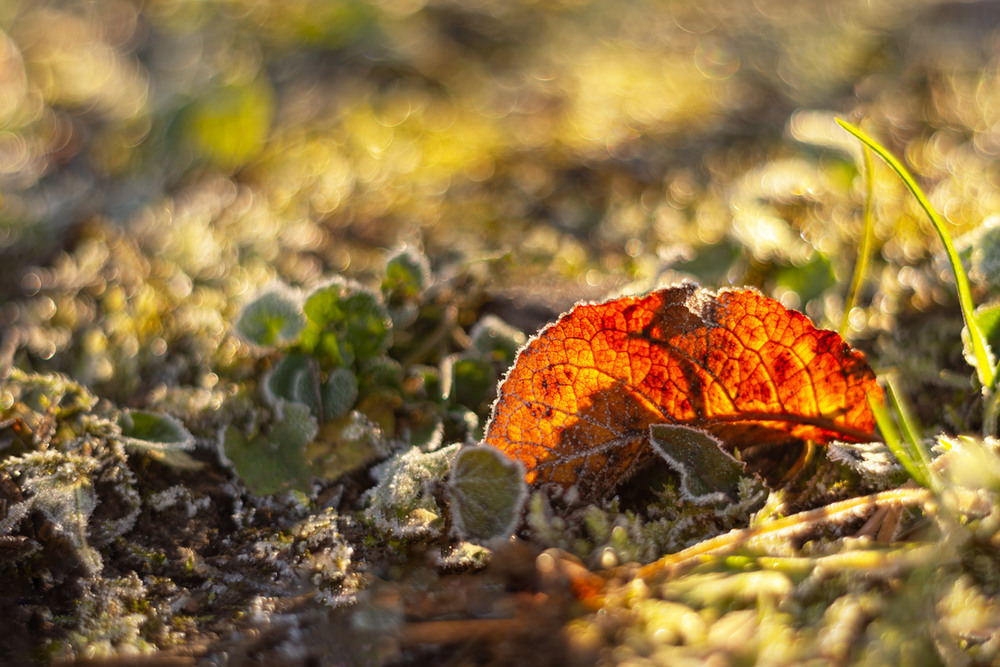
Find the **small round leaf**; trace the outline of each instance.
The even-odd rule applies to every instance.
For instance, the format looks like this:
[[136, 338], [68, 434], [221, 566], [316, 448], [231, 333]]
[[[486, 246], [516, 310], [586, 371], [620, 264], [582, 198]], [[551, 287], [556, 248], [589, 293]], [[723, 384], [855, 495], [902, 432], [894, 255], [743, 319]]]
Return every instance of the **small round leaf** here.
[[291, 354], [279, 361], [268, 375], [264, 383], [266, 397], [271, 405], [277, 407], [281, 401], [299, 402], [307, 406], [315, 417], [320, 415], [321, 404], [318, 367], [312, 358], [302, 354]]
[[358, 384], [354, 373], [347, 368], [337, 368], [330, 372], [322, 387], [322, 396], [323, 416], [325, 420], [338, 419], [346, 415], [354, 405], [358, 395]]
[[449, 485], [452, 516], [456, 530], [464, 539], [483, 541], [508, 538], [518, 525], [527, 493], [523, 466], [491, 446], [475, 445], [461, 449], [453, 462]]
[[269, 348], [295, 344], [305, 325], [305, 321], [301, 304], [292, 291], [287, 288], [277, 287], [264, 292], [244, 307], [236, 324], [236, 331], [247, 341], [261, 347]]
[[301, 338], [301, 349], [321, 360], [325, 367], [353, 365], [357, 361], [379, 356], [387, 350], [391, 342], [391, 322], [385, 308], [375, 294], [355, 283], [338, 279], [316, 289], [307, 298], [304, 305], [304, 312], [308, 321]]
[[143, 444], [150, 444], [175, 447], [181, 449], [190, 449], [194, 444], [194, 439], [192, 435], [179, 420], [169, 415], [136, 410], [123, 413], [120, 422], [123, 438], [129, 441], [139, 441]]

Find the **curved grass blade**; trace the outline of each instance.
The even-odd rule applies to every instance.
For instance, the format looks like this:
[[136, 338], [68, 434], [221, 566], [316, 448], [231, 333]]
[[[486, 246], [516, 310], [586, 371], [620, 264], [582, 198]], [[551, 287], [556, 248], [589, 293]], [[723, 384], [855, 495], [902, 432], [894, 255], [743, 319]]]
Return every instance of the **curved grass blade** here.
[[845, 302], [843, 318], [839, 333], [842, 337], [846, 338], [849, 327], [850, 315], [856, 303], [858, 294], [863, 283], [870, 261], [874, 238], [874, 229], [872, 209], [872, 205], [874, 186], [873, 165], [870, 150], [865, 146], [863, 152], [866, 192], [863, 214], [863, 232], [853, 276]]
[[974, 308], [968, 279], [966, 273], [943, 220], [931, 205], [923, 191], [906, 168], [881, 145], [858, 128], [838, 118], [837, 123], [878, 155], [902, 180], [930, 219], [944, 246], [953, 272], [964, 322], [968, 331], [975, 360], [978, 377], [983, 387], [988, 391], [993, 391], [996, 377], [994, 368], [990, 362], [985, 337], [974, 319]]
[[[879, 429], [887, 446], [912, 479], [923, 487], [929, 487], [930, 479], [926, 472], [927, 468], [915, 459], [911, 454], [910, 449], [900, 436], [895, 424], [885, 405], [877, 401], [868, 400]], [[913, 432], [911, 428], [907, 425], [903, 427], [909, 432]]]

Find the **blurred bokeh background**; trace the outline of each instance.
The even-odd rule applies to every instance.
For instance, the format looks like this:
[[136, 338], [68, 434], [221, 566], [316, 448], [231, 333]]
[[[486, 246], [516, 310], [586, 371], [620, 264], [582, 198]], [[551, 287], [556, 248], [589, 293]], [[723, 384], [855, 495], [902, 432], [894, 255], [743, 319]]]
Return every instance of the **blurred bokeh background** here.
[[[711, 287], [751, 283], [826, 323], [838, 323], [857, 250], [865, 189], [856, 142], [834, 124], [836, 115], [860, 124], [910, 164], [958, 237], [980, 228], [1000, 206], [1000, 3], [915, 0], [514, 0], [3, 0], [0, 14], [0, 327], [19, 331], [16, 347], [38, 364], [48, 360], [80, 380], [98, 384], [123, 364], [141, 365], [167, 351], [223, 365], [235, 346], [219, 342], [246, 296], [275, 278], [303, 286], [337, 273], [365, 280], [383, 265], [386, 250], [406, 244], [423, 248], [438, 273], [469, 272], [513, 304], [504, 314], [518, 325], [518, 307], [535, 300], [558, 310], [575, 301], [690, 276]], [[885, 325], [899, 309], [926, 308], [952, 297], [933, 231], [893, 175], [880, 168], [874, 182], [878, 257], [852, 323], [856, 332]]]

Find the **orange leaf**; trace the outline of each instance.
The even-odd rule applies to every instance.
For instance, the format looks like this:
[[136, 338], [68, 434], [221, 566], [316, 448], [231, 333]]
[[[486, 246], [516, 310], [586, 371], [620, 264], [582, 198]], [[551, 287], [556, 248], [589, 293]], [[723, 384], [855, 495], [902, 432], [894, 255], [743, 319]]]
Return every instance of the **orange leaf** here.
[[637, 464], [653, 453], [648, 440], [650, 425], [668, 423], [704, 429], [735, 448], [762, 442], [812, 440], [823, 443], [836, 439], [863, 441], [873, 439], [874, 420], [865, 395], [881, 400], [882, 393], [862, 353], [851, 349], [835, 332], [818, 329], [804, 316], [753, 290], [724, 291], [717, 295], [688, 283], [637, 297], [626, 297], [599, 304], [580, 304], [542, 331], [524, 347], [501, 385], [484, 440], [524, 464], [528, 484], [554, 483], [566, 487], [576, 484], [586, 493], [605, 493], [634, 471]]

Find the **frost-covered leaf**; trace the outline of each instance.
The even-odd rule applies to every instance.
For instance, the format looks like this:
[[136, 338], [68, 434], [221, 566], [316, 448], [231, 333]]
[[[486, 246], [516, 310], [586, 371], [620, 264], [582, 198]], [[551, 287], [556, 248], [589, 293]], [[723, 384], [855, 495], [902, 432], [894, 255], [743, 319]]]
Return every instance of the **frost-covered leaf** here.
[[302, 311], [302, 303], [298, 296], [285, 286], [275, 286], [261, 294], [243, 308], [236, 325], [236, 330], [244, 339], [260, 347], [267, 348], [292, 345], [296, 342], [305, 325], [305, 318]]
[[473, 349], [477, 350], [488, 358], [509, 366], [514, 360], [518, 351], [523, 347], [526, 341], [525, 334], [493, 314], [486, 314], [471, 328], [470, 335]]
[[454, 444], [426, 454], [416, 447], [412, 447], [379, 466], [375, 473], [380, 481], [368, 494], [366, 516], [384, 530], [399, 537], [411, 537], [440, 533], [443, 515], [429, 487], [431, 483], [444, 479], [460, 445]]
[[[1000, 348], [1000, 303], [993, 303], [980, 306], [974, 312], [974, 318], [978, 326], [983, 333], [991, 348]], [[967, 334], [963, 329], [963, 341], [968, 349]], [[966, 356], [970, 354], [966, 349]]]
[[879, 487], [903, 483], [907, 475], [904, 469], [898, 462], [890, 449], [883, 442], [857, 443], [834, 442], [827, 447], [827, 456], [832, 461], [845, 464], [871, 485]]
[[194, 446], [194, 437], [178, 419], [169, 415], [135, 410], [123, 412], [119, 420], [122, 435], [121, 440], [126, 449], [133, 452], [139, 452], [166, 465], [179, 469], [190, 470], [200, 469], [204, 464], [191, 457], [185, 452]]
[[339, 419], [347, 414], [354, 405], [358, 395], [358, 384], [355, 374], [347, 368], [337, 368], [329, 373], [321, 388], [321, 394], [323, 410], [323, 416], [325, 420]]
[[300, 350], [318, 358], [325, 367], [350, 366], [356, 362], [378, 356], [387, 350], [391, 342], [391, 322], [385, 308], [374, 293], [353, 282], [337, 279], [314, 290], [307, 298], [303, 307], [307, 320], [300, 342]]
[[357, 470], [389, 454], [390, 448], [379, 426], [358, 410], [354, 410], [339, 420], [329, 421], [323, 424], [316, 439], [307, 450], [307, 457], [319, 470], [323, 477], [334, 479]]
[[123, 438], [126, 442], [137, 441], [175, 447], [182, 449], [190, 449], [194, 444], [194, 438], [179, 420], [169, 415], [143, 411], [134, 410], [122, 413], [120, 420]]
[[411, 298], [419, 296], [426, 288], [430, 281], [431, 275], [428, 261], [425, 255], [416, 248], [409, 246], [404, 246], [392, 254], [387, 261], [381, 286], [382, 292], [392, 297]]
[[449, 381], [446, 387], [446, 398], [454, 405], [460, 405], [476, 410], [487, 407], [495, 396], [497, 376], [494, 366], [485, 356], [474, 352], [468, 352], [450, 357], [444, 362], [444, 374]]
[[297, 402], [306, 405], [317, 418], [321, 416], [320, 378], [318, 366], [314, 359], [304, 354], [293, 353], [288, 355], [278, 362], [268, 375], [264, 383], [266, 399], [273, 406], [277, 408], [282, 401]]
[[723, 443], [712, 435], [699, 429], [675, 424], [659, 424], [650, 426], [650, 442], [653, 448], [680, 477], [681, 498], [697, 504], [705, 504], [729, 501], [736, 502], [739, 498], [739, 484], [744, 475], [743, 465], [722, 449]]
[[484, 541], [509, 537], [516, 529], [527, 494], [523, 466], [495, 448], [481, 445], [462, 448], [454, 460], [448, 486], [453, 520], [458, 534], [465, 539]]
[[97, 404], [97, 399], [90, 391], [80, 384], [62, 375], [53, 373], [27, 373], [17, 368], [12, 368], [9, 377], [9, 383], [6, 389], [15, 391], [10, 398], [23, 402], [30, 409], [43, 413], [52, 410], [55, 417], [67, 417], [80, 412], [91, 410]]
[[876, 423], [866, 395], [874, 405], [882, 401], [882, 391], [863, 353], [851, 349], [836, 332], [816, 328], [807, 317], [751, 289], [712, 292], [684, 282], [637, 297], [624, 297], [601, 303], [581, 303], [539, 333], [521, 352], [502, 383], [483, 441], [522, 461], [530, 484], [556, 483], [564, 488], [575, 487], [586, 497], [606, 495], [651, 455], [648, 426], [672, 422], [706, 430], [736, 449], [766, 442], [853, 440], [870, 440]]
[[1000, 287], [1000, 216], [994, 215], [985, 219], [980, 226], [955, 240], [955, 246], [968, 270], [970, 279], [995, 291]]
[[311, 471], [306, 458], [306, 446], [315, 438], [318, 428], [315, 418], [310, 413], [308, 406], [300, 403], [287, 403], [283, 405], [281, 420], [274, 425], [266, 436], [260, 434], [249, 437], [231, 425], [222, 434], [224, 452], [248, 486], [258, 494], [267, 495], [290, 489], [307, 490]]
[[51, 450], [42, 452], [32, 452], [22, 456], [5, 460], [0, 466], [0, 471], [8, 474], [28, 497], [26, 501], [14, 506], [11, 511], [18, 521], [5, 521], [3, 528], [9, 532], [24, 517], [29, 509], [39, 511], [71, 545], [80, 562], [90, 575], [96, 575], [103, 567], [100, 554], [88, 544], [88, 522], [97, 504], [97, 497], [93, 488], [92, 476], [99, 463], [95, 458]]
[[993, 437], [982, 440], [966, 436], [948, 437], [940, 436], [941, 446], [947, 450], [945, 472], [946, 478], [958, 485], [975, 489], [985, 489], [993, 491], [1000, 491], [1000, 441]]

